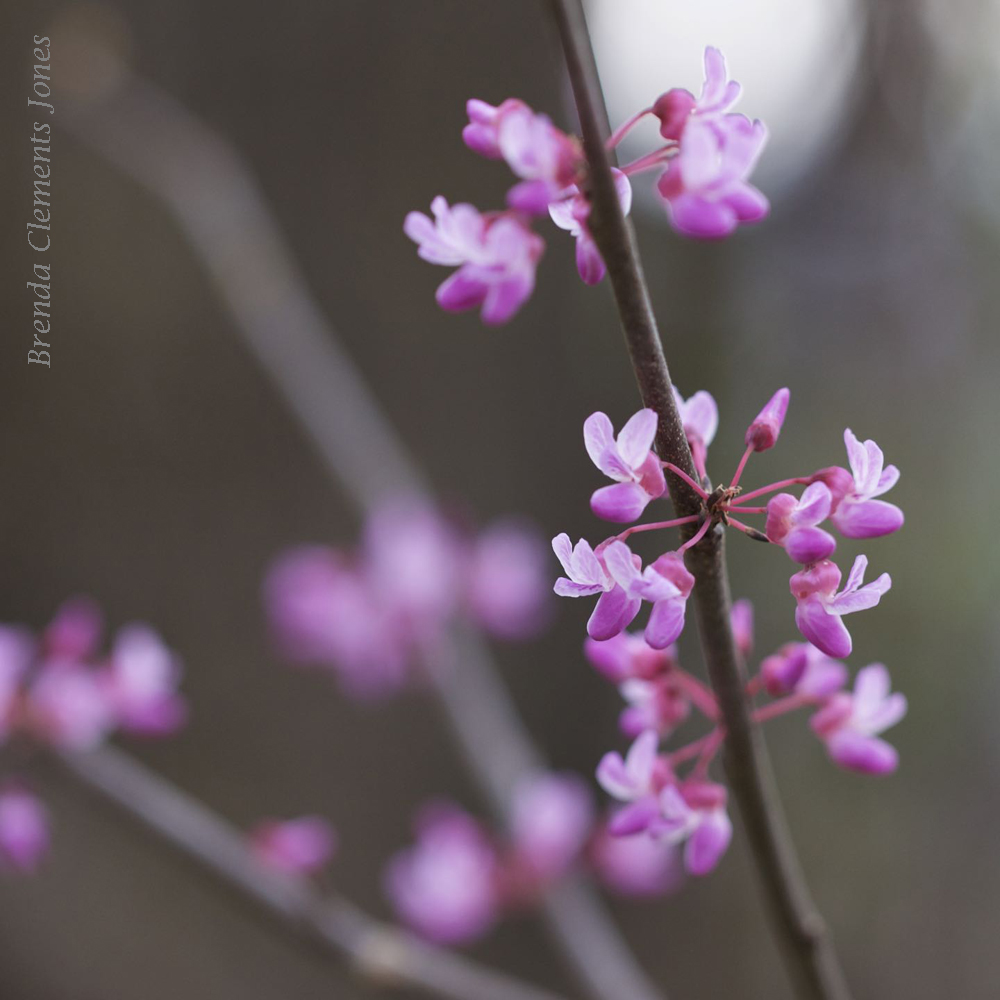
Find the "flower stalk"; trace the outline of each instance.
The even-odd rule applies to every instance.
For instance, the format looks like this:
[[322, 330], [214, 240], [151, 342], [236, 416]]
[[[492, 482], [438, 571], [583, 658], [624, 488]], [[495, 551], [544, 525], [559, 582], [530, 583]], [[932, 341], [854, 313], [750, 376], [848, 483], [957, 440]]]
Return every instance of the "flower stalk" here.
[[[693, 592], [703, 652], [725, 732], [724, 763], [747, 832], [777, 934], [800, 996], [806, 1000], [848, 1000], [850, 995], [826, 926], [811, 900], [779, 802], [768, 756], [746, 690], [744, 667], [733, 635], [723, 527], [717, 524], [686, 553], [686, 563], [696, 579]], [[671, 381], [632, 230], [621, 211], [606, 150], [609, 126], [580, 0], [551, 0], [578, 112], [588, 170], [584, 193], [590, 204], [588, 227], [607, 268], [643, 404], [657, 412], [656, 451], [667, 465], [669, 493], [678, 517], [698, 514], [702, 500], [691, 484], [699, 479], [674, 397]], [[689, 539], [693, 534], [690, 523], [680, 529]]]

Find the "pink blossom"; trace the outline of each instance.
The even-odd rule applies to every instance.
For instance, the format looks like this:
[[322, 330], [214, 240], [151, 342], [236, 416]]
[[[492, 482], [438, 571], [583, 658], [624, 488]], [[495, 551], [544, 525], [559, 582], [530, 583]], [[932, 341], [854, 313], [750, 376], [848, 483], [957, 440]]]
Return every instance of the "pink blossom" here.
[[811, 719], [812, 728], [824, 742], [832, 759], [844, 768], [868, 774], [885, 774], [894, 771], [898, 765], [897, 750], [876, 736], [900, 721], [908, 711], [905, 696], [899, 693], [890, 694], [890, 679], [887, 669], [881, 664], [873, 664], [859, 671], [852, 694], [838, 693]]
[[0, 790], [0, 868], [25, 873], [34, 872], [49, 850], [49, 824], [47, 811], [42, 803], [35, 795], [14, 784], [8, 784]]
[[550, 594], [547, 581], [547, 563], [543, 542], [533, 529], [514, 523], [501, 523], [488, 528], [474, 543], [469, 559], [467, 590], [467, 600], [470, 611], [479, 623], [491, 633], [505, 639], [523, 639], [536, 634], [548, 618]]
[[545, 878], [555, 877], [566, 871], [576, 859], [588, 838], [594, 818], [592, 795], [587, 786], [577, 775], [541, 773], [523, 780], [516, 788], [513, 801], [511, 831], [518, 855], [525, 859], [536, 874]]
[[672, 385], [675, 401], [692, 454], [695, 466], [701, 476], [705, 476], [705, 463], [707, 459], [707, 449], [714, 439], [718, 427], [719, 417], [716, 401], [709, 393], [703, 390], [697, 392], [685, 401], [676, 387]]
[[409, 652], [384, 606], [380, 604], [363, 577], [336, 550], [315, 546], [290, 550], [277, 561], [267, 575], [264, 586], [265, 601], [271, 626], [282, 652], [292, 660], [334, 667], [348, 692], [363, 697], [381, 696], [396, 690], [405, 682], [408, 672]]
[[843, 615], [874, 607], [879, 603], [881, 596], [891, 588], [891, 577], [885, 572], [871, 583], [861, 586], [868, 560], [866, 556], [859, 555], [853, 565], [846, 585], [842, 591], [836, 592], [842, 576], [839, 568], [828, 560], [823, 560], [793, 575], [790, 581], [790, 588], [798, 603], [795, 616], [796, 624], [804, 636], [824, 653], [835, 658], [843, 658], [851, 654], [852, 644], [850, 635], [842, 620]]
[[[862, 444], [848, 428], [844, 434], [851, 472], [850, 478], [840, 477], [840, 491], [834, 493], [835, 501], [831, 520], [844, 537], [855, 538], [877, 537], [897, 531], [904, 522], [903, 512], [897, 506], [875, 498], [889, 491], [899, 479], [899, 470], [894, 465], [884, 466], [884, 454], [874, 441], [868, 439]], [[831, 470], [821, 470], [826, 474]]]
[[483, 215], [471, 204], [459, 204], [449, 207], [445, 199], [439, 195], [432, 202], [433, 221], [421, 212], [410, 212], [405, 219], [404, 232], [419, 246], [418, 255], [431, 263], [459, 268], [437, 289], [437, 302], [447, 311], [458, 312], [480, 307], [483, 321], [489, 324], [500, 324], [508, 321], [530, 296], [534, 288], [536, 267], [544, 249], [544, 242], [514, 215], [504, 213]]
[[586, 540], [582, 539], [573, 547], [568, 535], [563, 533], [553, 538], [552, 547], [567, 575], [556, 580], [554, 590], [557, 595], [567, 597], [600, 596], [587, 624], [588, 635], [595, 640], [608, 640], [630, 625], [641, 607], [641, 598], [630, 596], [611, 576], [605, 566]]
[[694, 578], [684, 565], [682, 556], [673, 551], [662, 555], [644, 570], [640, 571], [641, 563], [624, 542], [614, 540], [603, 552], [608, 571], [629, 598], [649, 601], [653, 605], [644, 633], [647, 643], [654, 648], [662, 649], [674, 643], [684, 629], [686, 604], [694, 584]]
[[738, 650], [744, 659], [748, 658], [753, 649], [754, 637], [754, 618], [753, 603], [748, 599], [744, 598], [736, 601], [732, 605], [730, 618], [735, 642]]
[[782, 388], [777, 391], [763, 408], [748, 428], [745, 435], [745, 445], [757, 452], [766, 451], [776, 444], [786, 415], [790, 396], [789, 388]]
[[[548, 210], [552, 221], [560, 228], [569, 232], [576, 240], [576, 263], [581, 278], [587, 285], [597, 285], [603, 278], [606, 270], [603, 260], [587, 227], [587, 221], [591, 208], [590, 203], [576, 185], [571, 185], [560, 199], [551, 203]], [[628, 177], [620, 170], [611, 168], [619, 201], [623, 215], [629, 215], [632, 199], [632, 189]]]
[[482, 936], [496, 921], [499, 905], [497, 886], [498, 866], [495, 850], [480, 825], [457, 807], [444, 804], [425, 809], [417, 821], [417, 844], [393, 857], [386, 870], [385, 889], [400, 918], [428, 939], [447, 944], [461, 943]]
[[646, 830], [660, 812], [657, 794], [664, 776], [658, 760], [659, 737], [655, 731], [646, 730], [635, 739], [624, 758], [618, 752], [609, 752], [600, 760], [596, 773], [597, 781], [607, 793], [627, 805], [613, 816], [608, 825], [610, 832], [616, 835], [626, 835]]
[[573, 183], [583, 162], [578, 141], [556, 128], [547, 116], [534, 112], [524, 104], [512, 106], [497, 117], [497, 144], [500, 152], [510, 169], [523, 180], [508, 192], [507, 202], [510, 207], [531, 214], [544, 214], [552, 201], [560, 197], [564, 190]]
[[735, 104], [741, 93], [741, 86], [735, 81], [729, 80], [723, 55], [716, 47], [706, 47], [704, 58], [705, 78], [701, 94], [697, 99], [687, 89], [675, 88], [661, 95], [652, 106], [652, 111], [661, 121], [660, 132], [666, 140], [680, 140], [686, 126], [696, 119], [705, 120], [719, 117]]
[[687, 696], [677, 683], [675, 677], [669, 673], [647, 681], [637, 678], [625, 680], [619, 687], [619, 692], [628, 705], [619, 716], [619, 728], [626, 736], [633, 737], [648, 729], [654, 730], [661, 736], [669, 735], [690, 713], [690, 703]]
[[89, 659], [96, 654], [101, 638], [103, 627], [103, 618], [97, 605], [89, 598], [79, 597], [65, 602], [58, 609], [52, 621], [43, 633], [42, 646], [44, 658], [51, 659], [81, 661]]
[[829, 488], [822, 482], [818, 481], [808, 485], [800, 499], [786, 493], [781, 493], [771, 498], [767, 505], [766, 533], [769, 540], [782, 546], [793, 561], [803, 564], [808, 564], [826, 559], [835, 551], [836, 543], [832, 535], [817, 526], [831, 514], [832, 498]]
[[676, 661], [676, 650], [673, 646], [662, 650], [653, 649], [642, 637], [624, 631], [609, 639], [600, 642], [587, 637], [584, 644], [584, 651], [587, 658], [599, 672], [614, 683], [619, 684], [629, 679], [652, 680], [670, 669]]
[[838, 691], [845, 685], [848, 675], [844, 665], [828, 657], [810, 643], [791, 643], [784, 646], [776, 653], [764, 659], [761, 665], [761, 674], [767, 691], [774, 696], [796, 693], [815, 698], [824, 698]]
[[30, 688], [28, 711], [32, 727], [39, 737], [61, 748], [73, 750], [87, 750], [99, 744], [115, 725], [115, 716], [101, 677], [97, 672], [82, 664], [68, 660], [44, 662]]
[[185, 703], [177, 690], [181, 675], [181, 666], [175, 655], [167, 648], [154, 630], [140, 623], [122, 628], [117, 636], [108, 665], [103, 674], [106, 697], [119, 726], [128, 732], [152, 735], [164, 735], [174, 732], [184, 723], [187, 711]]
[[311, 875], [326, 866], [337, 851], [337, 836], [332, 826], [325, 820], [316, 816], [304, 816], [286, 821], [266, 820], [256, 825], [250, 834], [249, 842], [252, 850], [262, 864], [275, 870], [291, 874]]
[[597, 516], [610, 521], [624, 523], [636, 520], [651, 500], [661, 497], [665, 488], [665, 480], [659, 459], [651, 449], [657, 431], [658, 417], [653, 409], [643, 409], [634, 414], [626, 423], [616, 438], [609, 418], [602, 411], [590, 415], [584, 423], [584, 441], [588, 455], [601, 472], [616, 481], [616, 485], [599, 488], [591, 497], [591, 508]]
[[621, 836], [612, 835], [605, 827], [596, 837], [591, 852], [591, 861], [598, 876], [609, 889], [623, 896], [645, 898], [661, 896], [677, 890], [683, 882], [684, 872], [680, 853], [676, 847], [663, 840], [653, 838], [643, 833]]
[[661, 838], [674, 845], [684, 844], [684, 864], [689, 873], [696, 876], [706, 875], [715, 869], [730, 844], [733, 829], [726, 810], [726, 791], [722, 786], [708, 782], [688, 782], [682, 787], [672, 784], [666, 785], [659, 794], [660, 815], [649, 825], [649, 833], [655, 838]]
[[679, 233], [700, 238], [719, 238], [729, 235], [739, 224], [759, 221], [768, 214], [769, 204], [764, 195], [747, 181], [760, 155], [767, 137], [766, 127], [759, 120], [751, 123], [745, 116], [733, 114], [709, 121], [693, 119], [685, 126], [677, 156], [671, 160], [657, 183], [658, 190], [668, 208], [671, 224]]
[[482, 100], [470, 99], [466, 106], [469, 122], [463, 129], [462, 136], [465, 143], [470, 149], [490, 159], [501, 159], [503, 155], [499, 146], [498, 125], [503, 116], [515, 110], [522, 109], [530, 110], [524, 102], [511, 97], [498, 106], [493, 106]]

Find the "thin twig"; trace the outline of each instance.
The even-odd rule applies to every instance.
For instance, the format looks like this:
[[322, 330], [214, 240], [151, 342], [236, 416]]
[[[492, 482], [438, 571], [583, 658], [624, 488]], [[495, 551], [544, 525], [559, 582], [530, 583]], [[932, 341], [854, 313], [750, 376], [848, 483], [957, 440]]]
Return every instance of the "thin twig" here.
[[248, 849], [245, 836], [201, 804], [118, 749], [108, 746], [86, 753], [63, 753], [57, 758], [75, 778], [107, 800], [273, 918], [288, 931], [326, 953], [343, 960], [374, 985], [418, 988], [423, 994], [447, 1000], [561, 1000], [556, 994], [494, 971], [371, 918], [341, 896], [321, 896], [307, 879], [265, 869]]
[[[428, 486], [383, 415], [352, 360], [339, 346], [336, 335], [307, 288], [247, 166], [228, 144], [151, 83], [125, 75], [113, 91], [88, 107], [77, 107], [71, 129], [115, 165], [167, 203], [232, 313], [240, 333], [320, 453], [326, 468], [364, 515], [382, 495], [404, 493], [430, 500]], [[464, 759], [486, 793], [497, 820], [506, 825], [516, 784], [543, 764], [499, 676], [482, 636], [470, 628], [459, 628], [442, 647], [432, 680]], [[544, 894], [541, 905], [554, 938], [583, 987], [594, 1000], [657, 1000], [661, 995], [644, 974], [590, 885], [573, 874]]]
[[[703, 652], [726, 732], [725, 768], [738, 803], [778, 935], [800, 995], [811, 1000], [847, 1000], [849, 994], [828, 931], [810, 898], [780, 805], [767, 752], [744, 690], [743, 667], [735, 644], [730, 619], [730, 597], [724, 546], [724, 528], [718, 526], [687, 553], [687, 562], [696, 579], [694, 594]], [[660, 414], [656, 445], [659, 456], [697, 480], [692, 458], [674, 401], [670, 379], [631, 228], [621, 213], [605, 148], [609, 128], [586, 23], [579, 0], [550, 0], [561, 38], [579, 116], [589, 168], [590, 230], [605, 261], [620, 314], [621, 322], [644, 404]], [[676, 512], [681, 516], [697, 513], [699, 505], [695, 491], [672, 473], [667, 478]], [[690, 536], [689, 526], [680, 530]]]

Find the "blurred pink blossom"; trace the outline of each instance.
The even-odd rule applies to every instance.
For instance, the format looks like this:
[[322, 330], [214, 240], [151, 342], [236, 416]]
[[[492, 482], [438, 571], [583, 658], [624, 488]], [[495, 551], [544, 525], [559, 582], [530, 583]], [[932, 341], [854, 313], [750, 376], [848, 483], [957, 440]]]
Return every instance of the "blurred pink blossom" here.
[[271, 820], [262, 821], [250, 832], [250, 846], [259, 861], [266, 866], [285, 873], [311, 875], [325, 867], [334, 856], [337, 849], [337, 835], [331, 824], [318, 816], [305, 816], [285, 821]]
[[513, 802], [511, 832], [517, 854], [526, 860], [537, 875], [548, 879], [560, 875], [573, 864], [588, 839], [594, 819], [593, 801], [589, 787], [575, 774], [539, 773], [523, 780], [516, 788]]
[[30, 792], [15, 784], [8, 784], [0, 789], [0, 870], [6, 869], [22, 873], [34, 872], [49, 850], [49, 824], [47, 811], [41, 801]]

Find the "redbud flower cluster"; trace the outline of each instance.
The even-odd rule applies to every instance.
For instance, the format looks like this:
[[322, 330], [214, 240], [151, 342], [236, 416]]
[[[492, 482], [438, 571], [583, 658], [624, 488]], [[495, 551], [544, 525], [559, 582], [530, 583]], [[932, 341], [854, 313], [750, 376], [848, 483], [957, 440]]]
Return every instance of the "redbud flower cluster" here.
[[[513, 97], [495, 107], [480, 100], [469, 100], [463, 140], [470, 149], [489, 159], [503, 160], [519, 180], [508, 192], [506, 210], [483, 213], [468, 203], [450, 205], [441, 195], [431, 202], [432, 217], [412, 211], [405, 220], [404, 231], [418, 246], [419, 256], [432, 263], [457, 269], [437, 290], [437, 303], [448, 312], [480, 308], [483, 321], [494, 325], [507, 322], [531, 295], [545, 241], [531, 229], [534, 218], [548, 214], [555, 225], [575, 238], [577, 269], [584, 283], [595, 285], [604, 277], [605, 265], [588, 229], [587, 168], [579, 140], [557, 129], [548, 118]], [[613, 173], [621, 210], [628, 215], [632, 201], [631, 177], [651, 170], [659, 175], [655, 186], [676, 231], [698, 238], [727, 237], [739, 224], [759, 221], [770, 210], [766, 198], [747, 181], [767, 139], [765, 125], [729, 111], [742, 92], [738, 83], [729, 80], [722, 53], [710, 47], [705, 52], [705, 83], [699, 97], [676, 87], [624, 123], [607, 141], [611, 151], [642, 118], [652, 115], [659, 119], [663, 144]]]
[[[141, 624], [126, 625], [118, 631], [107, 654], [100, 654], [103, 627], [100, 612], [90, 601], [79, 599], [64, 604], [39, 639], [22, 626], [0, 626], [0, 744], [42, 745], [75, 752], [92, 749], [117, 730], [132, 735], [160, 737], [172, 734], [184, 724], [188, 710], [178, 690], [181, 673], [180, 662], [151, 627]], [[49, 836], [45, 807], [22, 783], [10, 778], [0, 789], [0, 867], [27, 872], [35, 869], [47, 850]]]
[[[775, 699], [753, 711], [760, 722], [799, 708], [814, 709], [811, 726], [836, 764], [871, 775], [891, 772], [899, 763], [895, 750], [878, 736], [906, 714], [905, 697], [891, 693], [888, 671], [879, 663], [859, 670], [852, 691], [847, 693], [848, 669], [838, 661], [852, 653], [852, 640], [842, 617], [877, 605], [892, 583], [887, 573], [864, 585], [867, 557], [859, 555], [841, 589], [841, 571], [832, 560], [837, 544], [826, 523], [847, 539], [874, 538], [897, 531], [904, 522], [899, 507], [880, 499], [900, 478], [873, 440], [860, 442], [849, 429], [844, 433], [849, 468], [830, 467], [745, 492], [738, 485], [750, 456], [776, 445], [787, 411], [790, 392], [782, 388], [771, 398], [745, 432], [745, 451], [729, 484], [709, 490], [705, 462], [718, 427], [716, 402], [704, 391], [686, 400], [674, 393], [700, 481], [696, 481], [652, 451], [658, 421], [654, 410], [640, 410], [616, 434], [608, 416], [596, 412], [584, 422], [584, 444], [593, 463], [614, 483], [593, 492], [590, 509], [601, 519], [621, 523], [636, 522], [648, 505], [666, 495], [664, 470], [681, 478], [702, 500], [699, 514], [633, 525], [593, 546], [583, 538], [574, 545], [565, 533], [553, 539], [553, 547], [566, 575], [556, 580], [555, 592], [566, 597], [597, 597], [587, 628], [586, 656], [602, 674], [616, 684], [626, 704], [619, 726], [633, 742], [627, 754], [607, 753], [596, 772], [601, 786], [622, 804], [607, 825], [612, 836], [644, 834], [682, 849], [688, 873], [702, 875], [714, 869], [732, 837], [724, 787], [708, 780], [709, 768], [725, 737], [712, 691], [680, 667], [675, 643], [684, 629], [687, 602], [696, 583], [682, 556], [716, 525], [733, 527], [754, 539], [781, 547], [801, 568], [791, 576], [790, 589], [796, 601], [795, 622], [807, 642], [788, 644], [765, 660], [746, 688], [750, 698], [763, 692]], [[691, 532], [689, 540], [646, 564], [628, 546], [632, 534], [682, 526]], [[666, 754], [659, 747], [695, 708], [713, 727], [706, 736]], [[753, 614], [749, 602], [737, 602], [733, 609], [733, 630], [744, 658], [753, 646]], [[626, 632], [647, 602], [650, 608], [642, 635]], [[740, 519], [765, 514], [764, 532]], [[797, 484], [805, 487], [800, 496], [782, 491]], [[764, 507], [747, 502], [774, 493]]]
[[529, 638], [544, 624], [549, 599], [543, 545], [531, 530], [515, 522], [500, 522], [471, 538], [423, 504], [403, 497], [385, 502], [369, 519], [358, 551], [346, 552], [323, 546], [298, 547], [280, 556], [268, 574], [263, 588], [267, 612], [278, 647], [291, 660], [330, 668], [350, 695], [370, 698], [391, 694], [421, 674], [443, 632], [457, 617], [465, 615], [502, 640]]
[[452, 802], [436, 801], [425, 806], [415, 819], [415, 843], [393, 857], [385, 869], [385, 891], [400, 919], [422, 936], [441, 943], [458, 944], [483, 936], [507, 913], [517, 912], [537, 902], [546, 888], [572, 870], [589, 869], [613, 890], [623, 895], [642, 896], [662, 894], [678, 886], [680, 874], [675, 853], [669, 846], [646, 838], [610, 838], [603, 824], [596, 824], [590, 790], [578, 776], [566, 773], [541, 772], [524, 779], [515, 789], [509, 832], [500, 837]]

